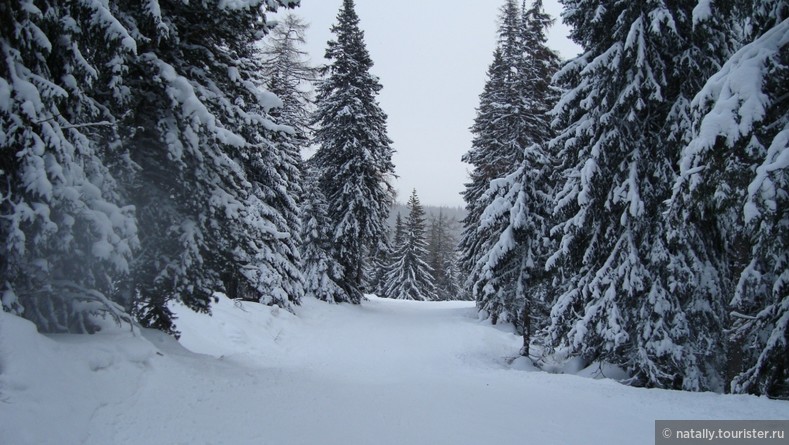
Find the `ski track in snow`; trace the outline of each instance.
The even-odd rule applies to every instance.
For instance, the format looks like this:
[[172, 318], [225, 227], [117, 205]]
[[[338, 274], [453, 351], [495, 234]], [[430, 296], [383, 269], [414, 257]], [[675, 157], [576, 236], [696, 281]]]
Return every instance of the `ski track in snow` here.
[[121, 333], [78, 336], [35, 337], [37, 359], [31, 358], [23, 336], [13, 342], [19, 319], [3, 316], [12, 337], [0, 342], [0, 379], [0, 437], [10, 438], [8, 444], [310, 444], [620, 444], [653, 443], [655, 419], [789, 419], [789, 403], [764, 398], [629, 388], [613, 381], [512, 369], [506, 359], [518, 351], [519, 338], [506, 330], [477, 320], [472, 302], [426, 303], [371, 299], [360, 306], [330, 305], [308, 299], [295, 315], [248, 302], [238, 306], [223, 297], [215, 307], [213, 318], [178, 309], [181, 344], [155, 331], [143, 331], [144, 339]]

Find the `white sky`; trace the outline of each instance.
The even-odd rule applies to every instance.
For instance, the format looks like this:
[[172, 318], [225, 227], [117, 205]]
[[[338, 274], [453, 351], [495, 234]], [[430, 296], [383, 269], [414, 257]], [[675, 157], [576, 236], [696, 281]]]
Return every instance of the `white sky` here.
[[[468, 129], [473, 121], [495, 45], [498, 13], [503, 0], [493, 1], [422, 0], [409, 7], [400, 2], [373, 0], [356, 0], [356, 8], [374, 66], [371, 72], [380, 77], [383, 89], [379, 97], [380, 104], [389, 117], [388, 134], [394, 142], [398, 200], [404, 203], [414, 187], [424, 205], [464, 206], [461, 194], [470, 167], [459, 159], [471, 146], [471, 135]], [[314, 64], [323, 64], [326, 42], [333, 37], [329, 30], [336, 19], [342, 0], [302, 0], [302, 6], [293, 11], [309, 23], [307, 48]], [[580, 48], [567, 39], [568, 29], [557, 19], [549, 35], [549, 45], [565, 58], [575, 57]], [[562, 9], [557, 0], [544, 0], [546, 12], [557, 18]]]

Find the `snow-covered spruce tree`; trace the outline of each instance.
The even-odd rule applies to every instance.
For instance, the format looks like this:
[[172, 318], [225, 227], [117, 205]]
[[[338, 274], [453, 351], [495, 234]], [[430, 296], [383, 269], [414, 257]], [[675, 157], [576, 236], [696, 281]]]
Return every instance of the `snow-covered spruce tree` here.
[[[306, 51], [301, 47], [306, 44], [305, 33], [308, 25], [295, 15], [287, 14], [271, 31], [264, 41], [260, 63], [255, 65], [258, 70], [254, 79], [256, 84], [264, 86], [264, 90], [277, 96], [281, 104], [268, 111], [275, 121], [291, 127], [293, 131], [278, 132], [274, 147], [267, 153], [273, 161], [262, 167], [269, 170], [268, 179], [279, 176], [279, 180], [268, 182], [268, 190], [264, 194], [269, 197], [265, 201], [284, 216], [285, 230], [279, 230], [288, 235], [287, 262], [301, 269], [300, 249], [292, 249], [303, 244], [299, 236], [302, 232], [299, 208], [303, 193], [302, 186], [305, 175], [301, 152], [311, 144], [311, 129], [309, 124], [314, 103], [313, 86], [319, 71], [310, 65]], [[296, 279], [294, 288], [288, 291], [291, 299], [297, 302], [301, 292]], [[283, 304], [272, 300], [269, 304]]]
[[547, 213], [546, 199], [550, 192], [547, 159], [542, 148], [550, 137], [547, 113], [556, 99], [550, 84], [551, 78], [559, 66], [558, 56], [546, 46], [546, 29], [551, 23], [551, 18], [542, 11], [542, 3], [536, 0], [530, 8], [524, 10], [519, 24], [518, 43], [520, 51], [511, 71], [517, 75], [510, 79], [508, 108], [512, 114], [506, 121], [494, 120], [483, 131], [506, 138], [510, 147], [521, 147], [520, 163], [511, 166], [504, 179], [492, 181], [478, 202], [488, 203], [471, 238], [477, 238], [478, 257], [471, 274], [472, 291], [479, 310], [486, 312], [494, 324], [500, 320], [514, 323], [520, 331], [530, 325], [530, 303], [532, 299], [545, 301], [544, 292], [538, 292], [538, 281], [542, 281], [546, 250], [544, 239], [548, 237], [548, 227], [544, 220]]
[[483, 213], [479, 231], [490, 234], [492, 240], [477, 261], [473, 274], [477, 279], [472, 288], [479, 310], [487, 312], [494, 323], [500, 320], [512, 322], [523, 336], [524, 344], [521, 353], [528, 356], [533, 325], [545, 327], [549, 303], [546, 288], [545, 262], [550, 249], [548, 217], [551, 191], [550, 160], [543, 150], [551, 136], [548, 113], [556, 102], [557, 97], [550, 80], [559, 68], [559, 56], [547, 46], [546, 31], [553, 21], [543, 10], [542, 1], [536, 0], [528, 9], [524, 1], [519, 30], [520, 53], [516, 63], [517, 76], [515, 87], [520, 101], [521, 123], [517, 141], [524, 150], [521, 163], [514, 166], [508, 175], [492, 181], [482, 201], [490, 203]]
[[461, 287], [464, 283], [464, 279], [459, 266], [459, 257], [457, 249], [454, 249], [446, 256], [443, 268], [444, 272], [444, 276], [439, 284], [443, 293], [440, 297], [446, 300], [471, 300], [470, 293]]
[[425, 235], [425, 213], [414, 189], [407, 205], [409, 214], [403, 228], [402, 244], [396, 245], [392, 264], [388, 269], [383, 287], [383, 297], [404, 300], [437, 300], [432, 270], [427, 261], [428, 259], [427, 243]]
[[328, 216], [328, 207], [324, 196], [318, 183], [318, 176], [316, 170], [308, 168], [305, 174], [304, 193], [301, 216], [303, 225], [302, 240], [302, 256], [304, 267], [305, 296], [332, 303], [344, 302], [345, 292], [338, 283], [343, 277], [342, 267], [336, 262], [331, 253], [331, 228]]
[[525, 157], [519, 169], [507, 177], [493, 181], [488, 191], [494, 198], [483, 215], [483, 231], [485, 224], [506, 226], [493, 245], [482, 257], [477, 264], [479, 278], [472, 289], [477, 297], [477, 308], [489, 314], [493, 323], [499, 320], [513, 323], [524, 340], [521, 355], [529, 356], [533, 330], [547, 326], [548, 311], [551, 301], [548, 293], [550, 276], [545, 270], [545, 264], [553, 246], [549, 236], [549, 211], [551, 200], [550, 178], [551, 165], [540, 144], [534, 144], [525, 151]]
[[[136, 298], [135, 313], [144, 325], [176, 333], [168, 301], [180, 301], [196, 311], [208, 311], [213, 291], [228, 291], [231, 297], [251, 298], [287, 307], [302, 294], [296, 237], [289, 231], [299, 214], [286, 183], [293, 171], [283, 154], [290, 139], [280, 134], [290, 130], [273, 124], [266, 111], [282, 102], [256, 85], [258, 51], [254, 45], [268, 29], [260, 2], [235, 2], [219, 0], [192, 3], [151, 1], [141, 8], [137, 3], [116, 2], [116, 15], [138, 43], [137, 52], [126, 64], [125, 86], [128, 96], [126, 109], [134, 110], [123, 118], [123, 140], [139, 170], [128, 192], [137, 208], [142, 248], [135, 261], [132, 286]], [[266, 2], [266, 9], [294, 5], [296, 1], [282, 0]]]
[[[693, 349], [699, 373], [687, 372], [684, 378], [689, 381], [700, 380], [700, 383], [684, 384], [688, 387], [698, 386], [723, 392], [725, 385], [724, 372], [729, 354], [723, 332], [726, 325], [725, 307], [732, 284], [725, 239], [733, 226], [731, 222], [738, 219], [737, 212], [731, 209], [727, 212], [713, 203], [718, 200], [731, 198], [730, 192], [718, 187], [722, 184], [715, 180], [694, 186], [692, 192], [681, 179], [675, 189], [667, 212], [666, 237], [669, 253], [668, 260], [663, 262], [664, 269], [655, 275], [682, 303], [691, 333], [685, 347]], [[710, 76], [719, 69], [738, 43], [739, 30], [732, 18], [733, 9], [730, 1], [699, 3], [693, 10], [693, 20], [680, 22], [680, 33], [687, 38], [687, 43], [680, 54], [676, 68], [682, 75], [675, 86], [677, 93], [661, 139], [676, 152], [682, 152], [694, 137], [694, 130], [697, 125], [692, 106], [692, 100]]]
[[370, 282], [368, 287], [372, 287], [374, 293], [379, 296], [384, 296], [385, 292], [386, 278], [387, 274], [391, 271], [394, 266], [398, 248], [404, 242], [405, 228], [401, 214], [398, 212], [395, 219], [395, 225], [390, 232], [388, 250], [387, 252], [381, 252], [378, 258], [371, 259], [372, 264], [367, 265], [368, 271], [364, 272], [373, 275], [372, 279], [367, 278]]
[[548, 29], [553, 25], [554, 19], [544, 11], [542, 0], [533, 0], [530, 8], [526, 8], [525, 1], [523, 7], [520, 32], [520, 54], [517, 67], [518, 77], [518, 88], [522, 95], [521, 100], [525, 109], [526, 130], [524, 132], [527, 143], [548, 141], [553, 135], [548, 122], [547, 117], [555, 105], [559, 97], [557, 90], [552, 84], [552, 79], [562, 64], [559, 57], [555, 51], [548, 47], [547, 40]]
[[447, 217], [443, 212], [439, 210], [439, 216], [431, 218], [428, 240], [428, 263], [433, 271], [437, 296], [438, 300], [452, 300], [458, 298], [459, 283], [455, 281], [458, 277], [457, 268], [457, 256], [456, 252], [457, 240], [451, 232], [451, 224], [457, 224], [455, 220]]
[[443, 263], [442, 259], [447, 248], [446, 218], [444, 217], [443, 212], [439, 211], [439, 215], [429, 217], [429, 228], [427, 236], [428, 263], [432, 269], [433, 273], [436, 278], [436, 284], [439, 282], [438, 277], [443, 274]]
[[467, 277], [467, 288], [475, 282], [474, 269], [477, 262], [490, 243], [493, 235], [479, 233], [481, 214], [490, 203], [482, 199], [492, 180], [505, 176], [513, 171], [520, 162], [524, 148], [517, 139], [520, 129], [521, 111], [519, 93], [515, 86], [518, 82], [516, 70], [522, 47], [520, 43], [520, 12], [515, 0], [507, 0], [500, 13], [497, 46], [493, 55], [493, 61], [488, 69], [487, 80], [481, 95], [476, 117], [471, 129], [473, 136], [471, 149], [462, 156], [462, 161], [471, 165], [470, 179], [462, 193], [466, 206], [467, 215], [463, 221], [463, 231], [459, 245], [461, 269]]
[[670, 199], [678, 151], [665, 141], [665, 128], [685, 73], [678, 70], [679, 58], [689, 43], [683, 30], [690, 29], [695, 0], [668, 4], [658, 0], [646, 0], [603, 5], [586, 0], [565, 0], [565, 19], [573, 28], [571, 37], [584, 48], [584, 53], [564, 67], [556, 77], [568, 88], [554, 111], [558, 135], [551, 143], [552, 151], [563, 161], [562, 182], [556, 192], [554, 213], [559, 221], [553, 230], [562, 237], [558, 248], [547, 263], [565, 285], [550, 291], [560, 293], [552, 309], [550, 334], [555, 346], [564, 347], [588, 361], [603, 360], [623, 366], [632, 376], [632, 384], [700, 390], [706, 389], [690, 339], [692, 334], [685, 311], [685, 304], [660, 277], [671, 257], [664, 238], [663, 201]]
[[[706, 281], [723, 289], [734, 312], [731, 317], [733, 340], [729, 354], [729, 367], [733, 372], [730, 391], [784, 397], [789, 394], [789, 224], [789, 104], [787, 87], [789, 78], [789, 6], [779, 1], [761, 1], [754, 4], [738, 4], [739, 16], [735, 16], [746, 29], [745, 42], [708, 81], [693, 100], [693, 138], [682, 153], [680, 172], [672, 204], [681, 210], [704, 216], [696, 224], [697, 230], [712, 233], [724, 257], [720, 276], [711, 275]], [[706, 22], [726, 20], [727, 16], [714, 9], [703, 18]], [[734, 284], [725, 280], [728, 275], [734, 276]]]
[[119, 93], [115, 85], [120, 67], [116, 61], [135, 51], [135, 44], [126, 31], [118, 25], [104, 1], [75, 2], [12, 0], [0, 4], [0, 190], [0, 268], [3, 308], [31, 319], [43, 332], [92, 332], [98, 329], [91, 316], [107, 314], [118, 320], [129, 318], [123, 313], [122, 302], [114, 282], [128, 272], [131, 253], [137, 242], [133, 208], [122, 206], [116, 180], [108, 168], [112, 163], [121, 170], [128, 169], [115, 130], [116, 119], [104, 105], [105, 99]]
[[[751, 168], [742, 172], [751, 174], [743, 210], [745, 230], [750, 234], [750, 251], [746, 258], [747, 264], [740, 274], [731, 305], [738, 312], [734, 314], [734, 340], [744, 346], [742, 372], [731, 381], [731, 391], [738, 393], [751, 393], [785, 398], [789, 397], [789, 18], [789, 4], [777, 1], [763, 1], [755, 9], [758, 15], [753, 19], [760, 24], [752, 29], [763, 31], [733, 56], [707, 86], [717, 90], [716, 82], [728, 83], [726, 89], [739, 98], [740, 134], [731, 141], [733, 146], [743, 147], [755, 154]], [[753, 92], [758, 91], [758, 81], [743, 85], [738, 81], [754, 71], [756, 67], [761, 76], [762, 105], [750, 109]], [[720, 101], [730, 102], [722, 97], [718, 96], [712, 114]], [[754, 121], [749, 126], [747, 113], [752, 113]], [[700, 96], [711, 91], [705, 87]], [[727, 104], [720, 104], [726, 110]]]
[[334, 257], [342, 267], [344, 275], [340, 283], [346, 293], [344, 301], [358, 304], [362, 299], [363, 272], [366, 252], [375, 251], [386, 239], [386, 220], [394, 200], [394, 190], [390, 183], [394, 173], [391, 143], [386, 131], [386, 116], [375, 99], [381, 88], [378, 78], [368, 72], [373, 64], [365, 45], [363, 32], [359, 28], [359, 19], [352, 0], [344, 0], [332, 30], [337, 39], [329, 42], [326, 57], [331, 63], [323, 69], [324, 79], [319, 82], [315, 117], [315, 140], [320, 146], [314, 157], [316, 164], [321, 171], [321, 187], [327, 199]]

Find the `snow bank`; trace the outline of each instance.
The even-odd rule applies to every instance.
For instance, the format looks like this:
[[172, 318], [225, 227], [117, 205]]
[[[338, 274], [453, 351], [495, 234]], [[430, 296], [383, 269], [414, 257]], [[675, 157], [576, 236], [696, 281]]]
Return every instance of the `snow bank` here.
[[277, 307], [271, 307], [251, 302], [234, 301], [222, 294], [216, 294], [218, 301], [212, 307], [212, 316], [196, 313], [179, 304], [174, 304], [171, 308], [178, 318], [176, 322], [181, 334], [180, 343], [189, 350], [197, 353], [206, 354], [217, 358], [228, 359], [264, 364], [272, 362], [275, 358], [288, 353], [282, 344], [282, 339], [286, 332], [297, 330], [299, 321], [296, 316]]
[[158, 356], [156, 348], [142, 337], [132, 335], [129, 330], [107, 329], [103, 333], [92, 336], [67, 335], [46, 337], [38, 333], [31, 322], [0, 311], [0, 420], [0, 442], [7, 444], [77, 444], [87, 440], [91, 433], [90, 419], [101, 406], [121, 405], [136, 392]]

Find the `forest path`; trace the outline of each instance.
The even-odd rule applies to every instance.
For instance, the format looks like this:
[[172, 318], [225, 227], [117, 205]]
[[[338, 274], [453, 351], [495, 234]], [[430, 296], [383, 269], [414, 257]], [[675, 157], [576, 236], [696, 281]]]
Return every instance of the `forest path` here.
[[316, 370], [335, 371], [357, 379], [383, 381], [408, 381], [412, 378], [434, 373], [439, 377], [467, 371], [471, 368], [502, 368], [505, 355], [517, 352], [517, 337], [477, 321], [473, 302], [419, 302], [390, 300], [372, 297], [359, 306], [333, 306], [318, 308], [319, 302], [309, 301], [300, 316], [307, 328], [297, 331], [287, 357]]
[[506, 358], [518, 352], [519, 337], [478, 320], [472, 302], [406, 302], [372, 298], [359, 306], [329, 305], [309, 299], [298, 311], [298, 316], [250, 304], [219, 303], [212, 318], [181, 312], [182, 343], [193, 350], [213, 354], [217, 358], [192, 354], [161, 342], [166, 355], [145, 374], [139, 388], [125, 402], [109, 404], [94, 414], [86, 444], [209, 444], [336, 445], [549, 444], [616, 444], [653, 443], [654, 419], [681, 418], [762, 418], [789, 415], [789, 404], [780, 405], [763, 399], [629, 388], [612, 381], [513, 369]]

